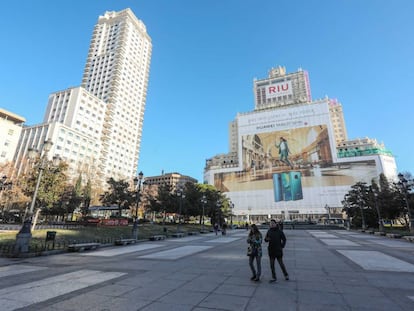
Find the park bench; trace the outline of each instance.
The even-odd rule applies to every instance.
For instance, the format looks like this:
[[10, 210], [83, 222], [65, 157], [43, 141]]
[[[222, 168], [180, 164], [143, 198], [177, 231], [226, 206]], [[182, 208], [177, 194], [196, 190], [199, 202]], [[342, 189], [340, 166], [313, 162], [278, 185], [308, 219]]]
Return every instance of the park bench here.
[[201, 233], [197, 232], [193, 232], [195, 231], [191, 232], [187, 232], [188, 235], [198, 235]]
[[67, 251], [78, 251], [80, 252], [86, 250], [92, 250], [98, 248], [100, 245], [100, 243], [76, 243], [68, 245]]
[[115, 245], [124, 245], [133, 244], [137, 242], [137, 239], [127, 238], [123, 238], [115, 240]]
[[376, 235], [383, 236], [387, 235], [386, 234], [385, 232], [378, 231], [373, 233]]
[[182, 232], [177, 232], [170, 235], [173, 237], [180, 238], [185, 236], [186, 235]]
[[390, 238], [401, 238], [402, 236], [403, 235], [392, 233], [387, 233], [386, 236]]
[[414, 242], [414, 236], [404, 236], [403, 238], [408, 241], [410, 242]]
[[149, 238], [151, 241], [164, 240], [166, 239], [166, 236], [164, 235], [154, 235]]

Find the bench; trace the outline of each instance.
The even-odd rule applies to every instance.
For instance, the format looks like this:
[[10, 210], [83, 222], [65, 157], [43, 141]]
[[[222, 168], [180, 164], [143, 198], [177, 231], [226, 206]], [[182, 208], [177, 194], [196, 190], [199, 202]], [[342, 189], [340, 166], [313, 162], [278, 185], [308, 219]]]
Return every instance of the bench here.
[[384, 236], [387, 234], [384, 232], [377, 231], [379, 232], [374, 232], [374, 235]]
[[404, 236], [403, 238], [409, 242], [414, 242], [414, 236]]
[[390, 238], [401, 238], [402, 236], [403, 235], [392, 233], [387, 233], [386, 236]]
[[166, 239], [166, 236], [164, 235], [154, 235], [150, 237], [149, 240], [153, 241], [164, 240]]
[[181, 232], [176, 232], [178, 233], [174, 233], [170, 236], [178, 238], [184, 237], [185, 234]]
[[129, 239], [119, 239], [115, 240], [115, 245], [124, 245], [133, 244], [137, 242], [137, 239], [127, 238]]
[[187, 232], [188, 235], [198, 235], [201, 233], [197, 232]]
[[67, 250], [70, 251], [78, 251], [80, 252], [86, 250], [92, 250], [98, 248], [100, 245], [100, 243], [76, 243], [74, 244], [69, 244]]

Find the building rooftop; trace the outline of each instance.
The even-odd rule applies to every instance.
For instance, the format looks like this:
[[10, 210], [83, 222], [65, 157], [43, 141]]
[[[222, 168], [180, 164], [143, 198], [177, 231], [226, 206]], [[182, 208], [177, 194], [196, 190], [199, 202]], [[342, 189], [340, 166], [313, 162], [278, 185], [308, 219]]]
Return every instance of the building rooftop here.
[[6, 110], [2, 108], [0, 108], [0, 118], [6, 119], [19, 124], [20, 123], [25, 123], [26, 121], [26, 119], [25, 118], [13, 113]]

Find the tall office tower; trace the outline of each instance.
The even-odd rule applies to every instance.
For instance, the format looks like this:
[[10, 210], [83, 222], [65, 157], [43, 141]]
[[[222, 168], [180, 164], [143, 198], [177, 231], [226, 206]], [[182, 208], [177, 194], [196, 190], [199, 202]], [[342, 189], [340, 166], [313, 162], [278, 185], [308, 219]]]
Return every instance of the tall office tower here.
[[279, 107], [294, 104], [309, 103], [312, 101], [308, 73], [300, 68], [297, 72], [286, 74], [286, 68], [279, 66], [270, 70], [267, 78], [258, 80], [254, 79], [255, 110], [259, 110]]
[[152, 48], [151, 39], [147, 33], [144, 23], [137, 18], [129, 8], [118, 12], [107, 12], [99, 18], [93, 32], [81, 86], [106, 104], [101, 144], [100, 162], [104, 170], [103, 175], [118, 178], [130, 177], [136, 174], [139, 155], [149, 74], [150, 63]]
[[345, 123], [342, 106], [336, 99], [329, 99], [329, 109], [331, 118], [331, 122], [333, 127], [335, 138], [336, 143], [337, 145], [344, 141], [348, 140], [347, 132], [346, 128]]

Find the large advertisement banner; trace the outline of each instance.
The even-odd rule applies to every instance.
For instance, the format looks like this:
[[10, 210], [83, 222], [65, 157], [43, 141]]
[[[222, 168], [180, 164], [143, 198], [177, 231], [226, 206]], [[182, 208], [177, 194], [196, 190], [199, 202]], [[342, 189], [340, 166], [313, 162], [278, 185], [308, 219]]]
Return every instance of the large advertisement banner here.
[[333, 132], [330, 121], [328, 102], [318, 103], [280, 110], [246, 115], [238, 118], [239, 132], [239, 159], [240, 167], [238, 171], [214, 174], [214, 185], [221, 191], [226, 193], [235, 205], [237, 214], [278, 214], [286, 212], [293, 213], [324, 213], [326, 204], [332, 207], [339, 207], [346, 191], [354, 184], [359, 181], [370, 183], [372, 178], [378, 177], [375, 160], [341, 163], [337, 162], [335, 145]]

